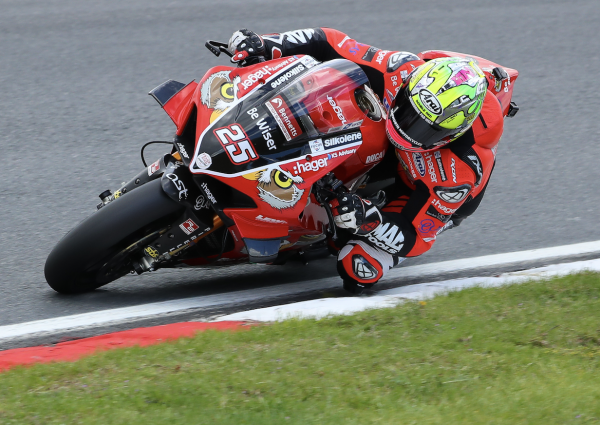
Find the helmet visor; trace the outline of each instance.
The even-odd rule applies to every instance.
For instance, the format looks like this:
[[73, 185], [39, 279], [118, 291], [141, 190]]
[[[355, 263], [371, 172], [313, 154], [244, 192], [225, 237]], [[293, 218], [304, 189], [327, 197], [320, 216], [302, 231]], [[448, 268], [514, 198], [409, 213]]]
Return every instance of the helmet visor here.
[[392, 141], [398, 148], [408, 150], [429, 150], [448, 143], [454, 135], [460, 131], [460, 129], [445, 129], [435, 124], [420, 114], [410, 98], [407, 84], [405, 84], [398, 93], [391, 108], [390, 118], [387, 124], [387, 132]]

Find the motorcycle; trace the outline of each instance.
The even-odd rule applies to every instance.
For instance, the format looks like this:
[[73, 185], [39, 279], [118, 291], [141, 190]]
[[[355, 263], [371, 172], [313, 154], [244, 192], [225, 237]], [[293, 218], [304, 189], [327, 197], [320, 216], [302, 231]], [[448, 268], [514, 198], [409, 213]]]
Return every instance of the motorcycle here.
[[[143, 170], [113, 193], [110, 189], [102, 192], [97, 211], [64, 236], [49, 254], [44, 271], [49, 286], [59, 293], [75, 293], [93, 290], [130, 273], [140, 274], [164, 268], [183, 267], [217, 267], [248, 262], [278, 265], [296, 257], [305, 262], [308, 255], [328, 256], [327, 239], [337, 237], [327, 200], [340, 191], [354, 192], [361, 188], [363, 197], [371, 194], [365, 184], [371, 170], [385, 158], [389, 145], [385, 131], [387, 110], [370, 88], [368, 78], [359, 66], [345, 59], [320, 62], [309, 56], [299, 55], [270, 60], [241, 68], [218, 66], [210, 69], [199, 82], [181, 83], [170, 79], [149, 92], [177, 126], [170, 150], [151, 165], [146, 164], [143, 152], [148, 143], [142, 149]], [[205, 46], [217, 56], [228, 52], [224, 43], [209, 41]], [[372, 201], [382, 205], [385, 200], [380, 191]], [[427, 55], [450, 56], [450, 52], [438, 51]]]

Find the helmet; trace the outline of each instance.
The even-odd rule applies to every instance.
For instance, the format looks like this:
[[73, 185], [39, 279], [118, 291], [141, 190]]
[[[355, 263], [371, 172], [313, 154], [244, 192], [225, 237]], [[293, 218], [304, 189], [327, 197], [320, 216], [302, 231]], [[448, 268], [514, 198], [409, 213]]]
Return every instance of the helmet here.
[[487, 89], [487, 80], [483, 72], [472, 59], [452, 57], [434, 59], [414, 69], [410, 76], [401, 87], [392, 103], [386, 127], [387, 134], [392, 144], [402, 150], [421, 152], [441, 147], [461, 136], [469, 129], [480, 112]]

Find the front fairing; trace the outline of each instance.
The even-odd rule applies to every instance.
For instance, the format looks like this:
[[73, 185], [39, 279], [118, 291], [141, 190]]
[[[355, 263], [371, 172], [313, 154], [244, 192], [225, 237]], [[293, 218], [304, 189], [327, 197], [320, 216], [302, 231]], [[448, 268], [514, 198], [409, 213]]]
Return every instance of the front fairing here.
[[[303, 58], [269, 75], [260, 72], [260, 68], [256, 72], [231, 78], [236, 99], [203, 130], [198, 139], [190, 171], [195, 174], [207, 174], [223, 177], [235, 177], [278, 164], [286, 163], [311, 155], [318, 155], [333, 148], [340, 148], [344, 142], [327, 146], [327, 139], [336, 134], [354, 132], [347, 144], [362, 140], [361, 134], [356, 135], [366, 113], [357, 106], [353, 92], [368, 82], [366, 75], [356, 64], [342, 59], [319, 64], [310, 57]], [[253, 76], [263, 77], [252, 89]]]

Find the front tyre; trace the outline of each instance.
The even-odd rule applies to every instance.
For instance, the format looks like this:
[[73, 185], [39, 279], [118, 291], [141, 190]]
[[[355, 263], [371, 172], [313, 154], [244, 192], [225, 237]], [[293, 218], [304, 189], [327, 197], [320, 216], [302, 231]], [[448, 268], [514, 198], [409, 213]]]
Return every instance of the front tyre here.
[[126, 248], [162, 226], [168, 225], [174, 215], [180, 213], [183, 207], [167, 196], [162, 189], [160, 178], [148, 183], [113, 201], [83, 221], [60, 240], [47, 258], [44, 271], [47, 282], [51, 288], [60, 293], [69, 294], [93, 290], [121, 277], [130, 270], [123, 268], [122, 272], [114, 274], [107, 278], [106, 273], [99, 273], [105, 264]]

